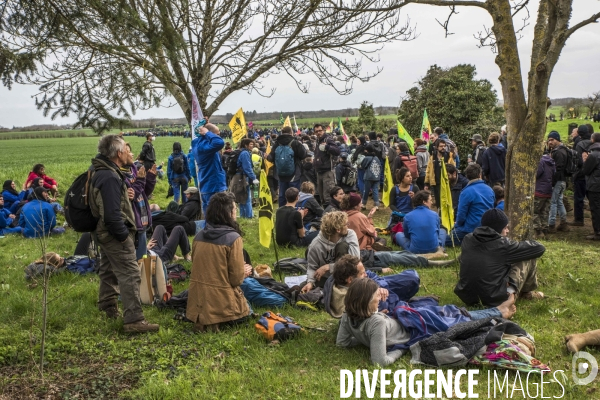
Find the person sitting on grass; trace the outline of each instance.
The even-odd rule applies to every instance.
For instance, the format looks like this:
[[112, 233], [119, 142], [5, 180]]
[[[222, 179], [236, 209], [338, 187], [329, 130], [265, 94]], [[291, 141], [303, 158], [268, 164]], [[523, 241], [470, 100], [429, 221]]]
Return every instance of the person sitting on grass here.
[[303, 218], [303, 223], [306, 229], [310, 229], [311, 222], [320, 222], [320, 218], [322, 217], [324, 210], [314, 197], [315, 191], [314, 185], [310, 182], [305, 182], [301, 184], [301, 186], [298, 201], [296, 207], [301, 209], [305, 209], [306, 213]]
[[34, 198], [23, 206], [20, 214], [19, 225], [23, 230], [23, 235], [28, 238], [36, 238], [52, 234], [55, 235], [64, 233], [65, 229], [60, 227], [56, 229], [56, 215], [53, 208], [48, 201], [48, 196], [47, 189], [38, 186], [34, 191]]
[[368, 277], [377, 283], [382, 297], [382, 302], [388, 303], [380, 305], [380, 309], [393, 309], [395, 304], [399, 301], [407, 301], [419, 291], [420, 280], [419, 276], [415, 270], [410, 269], [397, 274], [380, 277], [372, 271], [367, 271], [358, 257], [350, 255], [344, 255], [335, 262], [334, 270], [325, 283], [323, 290], [325, 310], [333, 317], [340, 319], [345, 310], [344, 299], [349, 286], [353, 280]]
[[393, 272], [391, 266], [423, 267], [432, 266], [445, 266], [451, 264], [454, 260], [435, 261], [404, 251], [386, 251], [360, 250], [357, 236], [354, 230], [348, 228], [348, 217], [346, 213], [339, 211], [325, 214], [322, 219], [321, 230], [316, 238], [307, 249], [307, 284], [302, 288], [302, 292], [308, 292], [316, 286], [323, 287], [326, 281], [334, 270], [334, 263], [344, 255], [349, 254], [360, 258], [366, 269], [384, 274]]
[[396, 180], [398, 183], [390, 192], [390, 203], [389, 208], [394, 212], [407, 214], [413, 210], [414, 208], [412, 200], [414, 195], [420, 190], [418, 186], [412, 183], [413, 181], [411, 173], [409, 169], [405, 167], [396, 170]]
[[11, 211], [4, 206], [4, 198], [2, 194], [0, 194], [0, 236], [3, 236], [7, 234], [18, 234], [22, 233], [22, 227], [16, 226], [16, 222], [15, 220], [16, 216], [10, 212]]
[[185, 261], [192, 261], [189, 241], [184, 228], [180, 226], [175, 226], [170, 235], [167, 235], [166, 230], [161, 224], [155, 227], [151, 238], [147, 245], [147, 249], [151, 250], [159, 256], [164, 263], [168, 263], [173, 260], [178, 261], [181, 259], [176, 255], [177, 248], [179, 247]]
[[289, 187], [285, 192], [286, 204], [276, 210], [275, 225], [276, 241], [279, 246], [290, 246], [307, 247], [317, 235], [319, 231], [306, 232], [303, 222], [303, 218], [308, 214], [307, 208], [297, 209], [296, 205], [299, 199], [299, 190], [293, 187]]
[[54, 197], [58, 194], [58, 185], [56, 181], [45, 174], [45, 166], [42, 164], [35, 164], [30, 172], [26, 181], [23, 187], [23, 190], [29, 189], [32, 183], [35, 178], [43, 178], [43, 187], [51, 192]]
[[504, 201], [504, 189], [503, 187], [499, 185], [495, 185], [492, 189], [494, 193], [495, 199], [495, 204], [494, 208], [496, 208], [502, 211], [506, 211], [504, 209], [505, 202]]
[[344, 198], [345, 194], [344, 190], [338, 186], [334, 186], [329, 193], [330, 197], [329, 201], [329, 205], [325, 208], [324, 213], [336, 211], [340, 211], [340, 201]]
[[504, 302], [513, 294], [518, 298], [531, 300], [544, 298], [544, 293], [535, 291], [538, 286], [536, 264], [536, 259], [544, 254], [545, 248], [542, 244], [532, 240], [517, 242], [507, 238], [509, 230], [507, 217], [502, 210], [492, 209], [486, 212], [481, 219], [481, 226], [463, 239], [461, 248], [459, 281], [454, 290], [455, 294], [467, 305], [472, 305], [480, 303], [486, 306], [496, 306]]
[[244, 262], [242, 232], [236, 220], [237, 216], [237, 209], [234, 195], [229, 192], [220, 192], [211, 195], [206, 212], [206, 227], [196, 235], [193, 242], [192, 263], [186, 317], [194, 323], [194, 331], [199, 332], [212, 331], [217, 332], [222, 328], [244, 322], [249, 318], [251, 311], [240, 287], [246, 277], [252, 275], [252, 266]]
[[468, 316], [463, 315], [464, 311], [453, 305], [439, 306], [434, 298], [424, 298], [406, 303], [400, 301], [395, 309], [379, 309], [383, 294], [379, 285], [370, 278], [360, 278], [352, 281], [346, 293], [344, 300], [345, 311], [341, 317], [336, 342], [336, 346], [349, 348], [362, 344], [370, 349], [370, 356], [372, 363], [383, 367], [391, 364], [398, 360], [410, 346], [438, 332], [443, 332], [455, 324], [468, 321], [493, 317], [510, 319], [516, 310], [513, 299], [508, 300], [496, 308], [467, 312]]
[[[27, 201], [35, 200], [34, 190], [38, 187], [43, 187], [43, 178], [37, 178], [33, 180], [29, 190], [29, 194], [27, 196]], [[65, 213], [61, 205], [55, 199], [48, 195], [43, 199], [52, 206], [53, 209], [56, 214]]]
[[444, 246], [446, 239], [446, 230], [441, 225], [439, 215], [430, 209], [432, 205], [432, 195], [428, 190], [424, 190], [417, 193], [412, 200], [415, 209], [404, 217], [403, 226], [403, 232], [398, 232], [395, 237], [396, 243], [401, 247], [413, 253], [418, 254], [435, 253], [440, 246]]
[[25, 190], [18, 192], [16, 190], [16, 185], [14, 181], [10, 180], [6, 180], [3, 184], [2, 196], [4, 196], [5, 208], [11, 211], [11, 213], [15, 214], [18, 208], [21, 206], [20, 203], [26, 200], [28, 192]]
[[356, 193], [350, 193], [343, 198], [341, 202], [341, 209], [348, 214], [348, 227], [356, 232], [359, 244], [361, 249], [380, 251], [391, 251], [390, 247], [386, 246], [386, 240], [383, 238], [379, 238], [373, 224], [373, 214], [377, 211], [377, 207], [373, 207], [366, 217], [361, 211], [362, 200], [360, 195]]

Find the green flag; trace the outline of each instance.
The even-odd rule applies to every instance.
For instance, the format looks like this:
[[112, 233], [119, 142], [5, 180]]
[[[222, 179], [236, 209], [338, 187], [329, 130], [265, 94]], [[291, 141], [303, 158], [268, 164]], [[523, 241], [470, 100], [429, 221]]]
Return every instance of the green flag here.
[[282, 115], [282, 112], [280, 112], [280, 122], [283, 126], [284, 122], [284, 119]]
[[399, 138], [405, 140], [408, 146], [411, 153], [412, 154], [414, 154], [414, 142], [412, 138], [400, 122], [401, 121], [397, 121], [397, 125], [398, 133]]

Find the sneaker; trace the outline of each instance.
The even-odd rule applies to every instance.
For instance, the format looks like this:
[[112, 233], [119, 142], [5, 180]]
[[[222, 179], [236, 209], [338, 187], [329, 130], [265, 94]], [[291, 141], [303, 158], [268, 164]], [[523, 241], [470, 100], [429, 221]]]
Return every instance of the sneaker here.
[[124, 332], [129, 333], [138, 333], [151, 332], [155, 332], [159, 330], [159, 324], [150, 324], [145, 319], [134, 323], [124, 324], [123, 329], [124, 327]]
[[114, 306], [101, 310], [102, 311], [105, 313], [107, 318], [113, 319], [117, 319], [121, 317], [122, 316], [120, 311], [117, 306]]
[[600, 234], [594, 234], [590, 235], [587, 235], [585, 238], [588, 240], [600, 240]]
[[374, 251], [391, 251], [392, 249], [393, 248], [389, 247], [384, 244], [380, 242], [376, 242], [371, 246]]
[[571, 226], [584, 226], [584, 221], [580, 221], [574, 220], [573, 222], [569, 222], [568, 225]]
[[543, 292], [533, 291], [529, 292], [523, 292], [522, 291], [518, 298], [521, 298], [525, 300], [539, 300], [544, 299], [545, 296], [544, 296]]

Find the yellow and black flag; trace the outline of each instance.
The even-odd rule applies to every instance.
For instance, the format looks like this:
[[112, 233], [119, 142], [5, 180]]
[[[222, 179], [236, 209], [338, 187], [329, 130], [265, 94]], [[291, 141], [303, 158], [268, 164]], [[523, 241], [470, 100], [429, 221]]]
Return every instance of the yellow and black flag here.
[[237, 143], [243, 138], [247, 136], [247, 131], [245, 119], [242, 108], [240, 108], [232, 118], [229, 124], [230, 129], [231, 127], [232, 135], [232, 139], [233, 143]]
[[272, 238], [272, 233], [274, 225], [273, 216], [273, 211], [274, 213], [272, 198], [265, 171], [261, 169], [260, 178], [259, 209], [259, 239], [262, 246], [269, 248]]

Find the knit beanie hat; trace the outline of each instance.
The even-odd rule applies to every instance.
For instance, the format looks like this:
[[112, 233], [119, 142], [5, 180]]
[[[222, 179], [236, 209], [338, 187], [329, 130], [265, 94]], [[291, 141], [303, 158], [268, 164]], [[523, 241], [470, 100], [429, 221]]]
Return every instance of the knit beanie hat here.
[[579, 125], [578, 130], [578, 134], [581, 138], [585, 140], [590, 138], [591, 135], [589, 134], [588, 127], [585, 125]]
[[350, 207], [353, 208], [359, 205], [362, 201], [362, 199], [360, 195], [352, 192], [348, 195], [349, 197], [349, 202], [348, 202]]
[[484, 226], [490, 227], [496, 231], [497, 233], [501, 233], [502, 231], [509, 223], [508, 218], [505, 213], [501, 210], [495, 208], [489, 210], [484, 213], [481, 219], [481, 225]]
[[548, 135], [548, 139], [552, 138], [560, 142], [561, 141], [560, 136], [560, 134], [556, 131], [551, 131]]

